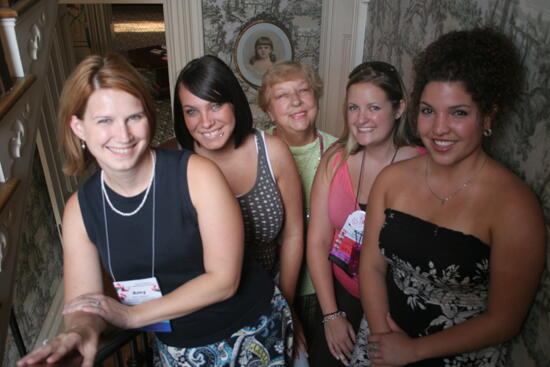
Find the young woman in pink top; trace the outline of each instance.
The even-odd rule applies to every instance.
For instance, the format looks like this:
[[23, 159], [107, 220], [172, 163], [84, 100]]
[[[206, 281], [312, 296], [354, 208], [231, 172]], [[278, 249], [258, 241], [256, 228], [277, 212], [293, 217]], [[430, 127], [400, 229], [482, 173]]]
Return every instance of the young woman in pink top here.
[[[357, 278], [353, 268], [353, 261], [349, 264], [336, 256], [333, 247], [341, 242], [340, 232], [349, 216], [354, 212], [354, 220], [364, 221], [364, 209], [373, 181], [381, 170], [391, 163], [416, 156], [418, 152], [410, 143], [405, 122], [406, 94], [401, 78], [393, 66], [384, 62], [373, 61], [364, 63], [355, 68], [350, 75], [346, 89], [345, 112], [346, 124], [340, 140], [328, 150], [321, 161], [313, 184], [311, 198], [311, 215], [307, 239], [307, 261], [323, 314], [323, 322], [310, 350], [312, 366], [338, 366], [347, 365], [352, 353], [357, 329], [362, 315]], [[358, 258], [357, 247], [350, 258]]]

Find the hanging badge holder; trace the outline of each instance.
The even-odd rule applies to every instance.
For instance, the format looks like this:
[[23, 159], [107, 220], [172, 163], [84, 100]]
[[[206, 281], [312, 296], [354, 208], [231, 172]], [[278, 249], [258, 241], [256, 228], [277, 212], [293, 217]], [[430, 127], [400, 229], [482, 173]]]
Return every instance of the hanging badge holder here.
[[359, 263], [359, 256], [363, 238], [365, 215], [365, 211], [361, 210], [356, 210], [349, 215], [345, 223], [333, 244], [333, 246], [329, 255], [329, 259], [346, 272], [349, 276], [353, 277], [357, 275]]
[[[114, 287], [121, 302], [127, 306], [134, 306], [149, 301], [157, 299], [162, 297], [162, 293], [158, 284], [156, 277], [152, 277], [143, 279], [124, 281], [117, 281], [113, 282]], [[172, 332], [170, 322], [167, 320], [135, 329], [137, 330], [156, 332]]]
[[[105, 239], [107, 250], [107, 256], [109, 269], [112, 279], [114, 280], [113, 285], [117, 293], [119, 299], [125, 306], [133, 306], [163, 297], [157, 280], [155, 276], [155, 217], [156, 195], [155, 173], [156, 159], [156, 154], [151, 150], [150, 152], [153, 165], [150, 183], [146, 190], [145, 194], [140, 205], [132, 212], [122, 212], [114, 207], [109, 198], [108, 193], [105, 188], [104, 172], [102, 169], [100, 178], [102, 195], [103, 211], [105, 227]], [[110, 258], [110, 251], [109, 230], [106, 212], [106, 201], [112, 211], [122, 216], [129, 217], [135, 215], [143, 206], [147, 199], [150, 188], [152, 188], [153, 195], [152, 206], [152, 229], [151, 248], [152, 256], [151, 265], [152, 269], [150, 278], [124, 281], [117, 281], [114, 274]], [[135, 330], [157, 332], [172, 332], [169, 320], [160, 322], [135, 329]]]

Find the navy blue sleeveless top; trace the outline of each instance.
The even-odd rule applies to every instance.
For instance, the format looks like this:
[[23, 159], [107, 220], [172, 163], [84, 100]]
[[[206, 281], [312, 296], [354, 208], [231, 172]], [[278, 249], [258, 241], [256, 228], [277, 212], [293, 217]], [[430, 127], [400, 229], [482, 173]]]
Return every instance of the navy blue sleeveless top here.
[[[155, 190], [151, 189], [144, 205], [135, 215], [127, 217], [117, 214], [106, 204], [106, 214], [110, 247], [110, 255], [113, 275], [117, 281], [147, 278], [152, 276], [152, 204], [155, 199], [155, 275], [163, 294], [167, 294], [188, 281], [204, 273], [202, 243], [198, 227], [197, 215], [190, 199], [187, 181], [187, 164], [192, 152], [161, 149], [156, 149]], [[239, 290], [229, 299], [203, 308], [185, 316], [171, 320], [172, 333], [156, 333], [160, 340], [167, 345], [178, 347], [189, 347], [205, 345], [220, 341], [245, 326], [254, 324], [261, 315], [269, 312], [270, 302], [274, 289], [274, 285], [268, 274], [258, 265], [252, 262], [244, 262]], [[78, 197], [85, 228], [90, 239], [98, 248], [104, 268], [109, 273], [100, 173], [96, 172], [79, 190]], [[145, 192], [133, 197], [124, 197], [117, 194], [106, 185], [106, 189], [113, 205], [120, 211], [129, 212], [135, 209], [142, 200]]]

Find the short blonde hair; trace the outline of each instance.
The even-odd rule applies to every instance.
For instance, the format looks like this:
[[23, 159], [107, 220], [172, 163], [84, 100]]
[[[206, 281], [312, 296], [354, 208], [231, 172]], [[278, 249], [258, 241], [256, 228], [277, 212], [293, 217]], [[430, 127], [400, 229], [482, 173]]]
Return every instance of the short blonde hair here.
[[301, 78], [305, 79], [314, 92], [314, 95], [318, 103], [323, 93], [323, 83], [318, 73], [309, 66], [298, 61], [281, 61], [269, 68], [264, 74], [262, 78], [262, 83], [258, 92], [258, 103], [264, 112], [267, 112], [270, 103], [271, 93], [271, 88], [278, 83]]
[[71, 74], [66, 81], [60, 97], [58, 113], [59, 139], [65, 158], [63, 170], [68, 175], [81, 175], [95, 159], [87, 150], [81, 148], [81, 142], [71, 129], [70, 120], [73, 115], [82, 120], [85, 113], [88, 100], [91, 94], [98, 89], [117, 89], [128, 93], [139, 99], [143, 106], [145, 114], [148, 120], [152, 139], [156, 128], [156, 116], [153, 102], [148, 87], [143, 78], [123, 57], [117, 54], [110, 54], [106, 56], [92, 55], [84, 59]]

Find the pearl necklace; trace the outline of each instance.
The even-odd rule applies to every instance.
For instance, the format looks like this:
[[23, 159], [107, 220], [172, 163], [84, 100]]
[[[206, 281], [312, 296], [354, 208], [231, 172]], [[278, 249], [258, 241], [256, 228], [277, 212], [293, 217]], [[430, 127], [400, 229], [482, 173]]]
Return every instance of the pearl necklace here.
[[426, 158], [425, 181], [427, 186], [432, 195], [439, 200], [441, 205], [445, 205], [448, 201], [458, 195], [462, 190], [466, 189], [479, 174], [483, 168], [488, 159], [487, 156], [478, 170], [467, 180], [457, 189], [449, 195], [445, 197], [441, 197], [437, 194], [434, 191], [430, 185], [428, 180], [429, 164], [429, 157]]
[[135, 215], [142, 208], [146, 201], [155, 176], [155, 167], [156, 159], [155, 155], [151, 149], [150, 152], [153, 164], [152, 165], [152, 170], [151, 179], [147, 187], [143, 198], [141, 202], [135, 210], [131, 212], [123, 212], [116, 208], [112, 203], [108, 195], [108, 193], [105, 187], [104, 173], [103, 169], [101, 172], [101, 176], [100, 178], [102, 191], [107, 202], [109, 206], [113, 211], [122, 216], [126, 216], [126, 217]]

